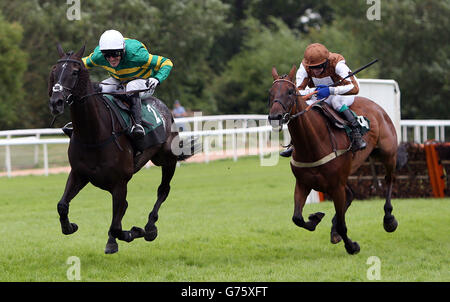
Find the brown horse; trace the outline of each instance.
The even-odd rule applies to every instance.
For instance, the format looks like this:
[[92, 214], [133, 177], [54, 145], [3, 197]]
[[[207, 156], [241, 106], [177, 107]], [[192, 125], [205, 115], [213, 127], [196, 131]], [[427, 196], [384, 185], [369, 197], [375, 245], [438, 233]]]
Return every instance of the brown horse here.
[[275, 67], [271, 70], [274, 81], [270, 90], [269, 101], [270, 110], [269, 117], [270, 122], [275, 120], [281, 125], [287, 123], [294, 149], [291, 162], [291, 169], [296, 178], [293, 221], [298, 226], [313, 232], [325, 214], [319, 212], [309, 216], [309, 220], [305, 222], [302, 215], [303, 208], [308, 195], [312, 189], [326, 193], [332, 198], [336, 213], [332, 221], [331, 242], [336, 244], [343, 238], [348, 254], [355, 254], [359, 252], [360, 248], [357, 242], [353, 242], [348, 238], [345, 220], [345, 214], [353, 199], [352, 191], [347, 184], [348, 176], [357, 170], [368, 157], [372, 156], [381, 161], [384, 165], [386, 172], [385, 180], [387, 185], [386, 200], [384, 207], [384, 227], [387, 232], [394, 232], [398, 224], [392, 213], [391, 195], [396, 163], [397, 145], [397, 135], [393, 124], [387, 113], [378, 105], [365, 97], [356, 97], [351, 109], [358, 115], [366, 116], [370, 122], [370, 130], [364, 137], [368, 147], [355, 153], [350, 152], [350, 141], [344, 130], [328, 126], [326, 116], [315, 110], [309, 110], [304, 98], [299, 95], [295, 82], [296, 66], [294, 65], [289, 74], [279, 77]]
[[[52, 114], [56, 116], [63, 113], [65, 104], [69, 104], [73, 128], [68, 151], [68, 156], [71, 168], [63, 195], [57, 206], [62, 232], [67, 235], [75, 232], [79, 228], [76, 224], [69, 221], [68, 215], [70, 202], [88, 182], [111, 193], [113, 204], [113, 216], [109, 230], [105, 253], [114, 253], [118, 251], [117, 239], [130, 242], [136, 238], [143, 237], [148, 241], [154, 240], [157, 236], [157, 228], [155, 224], [158, 218], [158, 212], [161, 205], [168, 196], [170, 189], [170, 183], [175, 171], [177, 161], [186, 159], [193, 154], [187, 154], [175, 155], [171, 145], [184, 142], [179, 140], [178, 133], [172, 126], [174, 121], [171, 112], [164, 103], [153, 97], [147, 100], [160, 112], [163, 119], [167, 140], [163, 143], [154, 145], [144, 150], [137, 157], [131, 141], [124, 133], [117, 118], [108, 107], [103, 98], [95, 92], [88, 73], [81, 59], [85, 49], [84, 45], [77, 53], [65, 53], [58, 44], [59, 61], [53, 67], [50, 74], [48, 86], [49, 90], [49, 106]], [[123, 231], [121, 222], [128, 205], [126, 198], [127, 192], [127, 184], [134, 174], [142, 168], [150, 159], [157, 166], [162, 166], [162, 179], [158, 189], [157, 200], [149, 216], [145, 229], [134, 227], [129, 231]]]

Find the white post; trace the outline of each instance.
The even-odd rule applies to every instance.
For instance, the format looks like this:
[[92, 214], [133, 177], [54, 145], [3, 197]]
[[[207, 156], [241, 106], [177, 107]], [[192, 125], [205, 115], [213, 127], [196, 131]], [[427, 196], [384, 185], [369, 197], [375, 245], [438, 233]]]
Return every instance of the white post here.
[[[34, 150], [34, 165], [37, 165], [39, 161], [38, 159], [39, 153], [39, 145], [35, 145]], [[38, 132], [36, 135], [36, 140], [39, 140], [40, 139], [40, 135]]]
[[[11, 164], [11, 158], [10, 145], [6, 145], [5, 148], [6, 152], [5, 153], [5, 164], [7, 172], [7, 176], [10, 177], [12, 177]], [[12, 137], [9, 135], [8, 134], [7, 139], [9, 139]]]
[[402, 142], [406, 142], [408, 141], [407, 134], [407, 126], [402, 126]]
[[232, 136], [232, 141], [233, 155], [233, 159], [236, 163], [237, 159], [237, 141], [236, 143], [237, 138], [237, 134], [235, 133], [233, 133]]
[[419, 143], [421, 143], [420, 136], [420, 126], [414, 126], [414, 142]]
[[427, 126], [423, 126], [422, 133], [422, 138], [423, 138], [422, 142], [424, 142], [428, 140], [427, 135]]
[[48, 161], [48, 153], [47, 144], [43, 144], [43, 148], [44, 164], [44, 170], [45, 176], [48, 176], [49, 172]]
[[204, 139], [204, 152], [205, 160], [204, 158], [205, 163], [209, 163], [209, 136], [205, 136]]
[[445, 142], [445, 126], [440, 126], [441, 130], [440, 128], [441, 132], [440, 130], [441, 133], [440, 136], [441, 142]]

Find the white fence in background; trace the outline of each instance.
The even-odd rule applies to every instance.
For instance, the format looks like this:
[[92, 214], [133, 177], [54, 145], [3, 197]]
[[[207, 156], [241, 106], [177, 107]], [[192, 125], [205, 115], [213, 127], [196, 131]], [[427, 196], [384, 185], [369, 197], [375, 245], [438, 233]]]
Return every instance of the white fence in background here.
[[[259, 156], [263, 158], [269, 135], [272, 130], [271, 126], [267, 125], [267, 115], [221, 115], [217, 116], [198, 116], [174, 119], [177, 125], [184, 124], [187, 131], [180, 132], [180, 137], [189, 136], [197, 136], [202, 139], [204, 156], [205, 162], [208, 162], [211, 149], [222, 149], [224, 141], [231, 142], [231, 147], [232, 153], [228, 152], [236, 161], [238, 157], [238, 150], [239, 146], [245, 145], [245, 141], [249, 139], [247, 135], [255, 134], [257, 138], [257, 147]], [[61, 129], [23, 129], [21, 130], [12, 130], [0, 131], [0, 147], [4, 147], [5, 159], [4, 157], [5, 169], [8, 176], [12, 176], [11, 153], [11, 146], [30, 145], [34, 147], [34, 164], [38, 163], [41, 146], [43, 150], [42, 156], [44, 165], [44, 172], [48, 176], [48, 157], [47, 146], [51, 144], [68, 144], [70, 140], [63, 136]], [[449, 130], [450, 124], [450, 120], [400, 120], [401, 132], [401, 141], [406, 142], [410, 141], [418, 143], [423, 143], [429, 139], [434, 139], [443, 143], [446, 139], [445, 130]], [[290, 137], [286, 127], [284, 127], [281, 144], [285, 145], [289, 143]], [[214, 148], [211, 147], [211, 141], [214, 141]], [[241, 139], [238, 145], [237, 141], [239, 136]], [[45, 137], [46, 136], [52, 136], [51, 138]], [[57, 138], [53, 136], [61, 136]]]
[[[236, 161], [239, 155], [249, 155], [250, 148], [246, 148], [246, 140], [249, 147], [251, 138], [256, 145], [257, 151], [261, 160], [270, 152], [279, 152], [276, 150], [267, 148], [272, 127], [267, 124], [267, 115], [220, 115], [218, 116], [198, 116], [174, 119], [177, 125], [184, 124], [185, 131], [179, 133], [181, 137], [190, 136], [197, 136], [201, 138], [203, 149], [204, 161], [209, 162], [212, 149], [223, 150], [224, 141], [227, 145], [227, 153]], [[39, 162], [40, 145], [42, 148], [43, 167], [45, 176], [49, 174], [49, 166], [48, 145], [55, 144], [68, 144], [70, 139], [64, 136], [61, 129], [25, 129], [23, 130], [14, 130], [0, 131], [0, 148], [5, 148], [5, 167], [8, 178], [12, 176], [12, 168], [11, 159], [13, 155], [11, 151], [11, 146], [18, 146], [29, 145], [34, 147], [34, 164]], [[433, 138], [441, 142], [445, 141], [445, 129], [450, 126], [450, 120], [404, 120], [399, 123], [401, 127], [401, 142], [411, 141], [422, 143], [428, 139]], [[278, 144], [288, 145], [290, 137], [286, 127], [284, 126], [282, 140]], [[314, 191], [308, 196], [307, 203], [319, 202], [318, 193]], [[242, 145], [246, 153], [242, 154]], [[215, 147], [211, 146], [213, 140]]]

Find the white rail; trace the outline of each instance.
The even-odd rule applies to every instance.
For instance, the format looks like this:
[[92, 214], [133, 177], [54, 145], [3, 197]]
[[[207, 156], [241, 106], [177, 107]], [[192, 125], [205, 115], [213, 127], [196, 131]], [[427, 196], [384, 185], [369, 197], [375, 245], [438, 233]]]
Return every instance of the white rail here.
[[[402, 130], [402, 142], [412, 141], [416, 143], [423, 143], [429, 139], [433, 138], [437, 141], [442, 142], [446, 142], [445, 135], [445, 127], [450, 127], [450, 120], [401, 120], [400, 123]], [[434, 137], [429, 137], [429, 128], [434, 128]], [[412, 133], [410, 132], [412, 128]]]
[[[180, 132], [180, 136], [200, 136], [203, 140], [204, 161], [209, 163], [211, 151], [211, 142], [213, 141], [218, 148], [223, 148], [224, 136], [229, 139], [226, 143], [231, 142], [232, 156], [235, 161], [239, 156], [238, 145], [242, 146], [246, 140], [250, 140], [247, 135], [255, 134], [253, 142], [258, 142], [256, 147], [261, 158], [264, 156], [264, 145], [267, 141], [268, 135], [272, 130], [271, 126], [267, 126], [267, 115], [219, 115], [217, 116], [198, 116], [174, 119], [177, 125], [183, 123], [187, 125], [188, 131]], [[8, 178], [12, 176], [11, 151], [11, 146], [30, 145], [34, 146], [34, 164], [38, 163], [40, 146], [43, 145], [43, 153], [44, 173], [48, 176], [48, 153], [47, 146], [50, 144], [69, 144], [69, 138], [63, 137], [63, 133], [61, 129], [24, 129], [0, 131], [0, 147], [5, 147], [5, 166]], [[450, 127], [450, 120], [400, 120], [402, 138], [402, 142], [413, 141], [417, 143], [422, 143], [431, 138], [443, 142], [445, 141], [445, 131], [446, 127]], [[290, 137], [286, 127], [284, 127], [282, 144], [289, 144]], [[62, 136], [59, 138], [45, 138], [44, 135], [57, 136]], [[429, 131], [429, 128], [434, 128], [434, 131]], [[241, 140], [237, 143], [238, 135]], [[193, 127], [189, 127], [192, 123]]]

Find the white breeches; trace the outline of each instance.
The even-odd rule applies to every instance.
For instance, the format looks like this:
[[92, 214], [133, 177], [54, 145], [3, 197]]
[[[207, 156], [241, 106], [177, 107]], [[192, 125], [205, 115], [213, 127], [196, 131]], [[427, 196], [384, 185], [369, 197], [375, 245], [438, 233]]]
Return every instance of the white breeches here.
[[[331, 106], [334, 110], [339, 112], [339, 111], [343, 105], [347, 105], [347, 107], [349, 107], [353, 104], [355, 97], [355, 95], [331, 95], [326, 99], [324, 101]], [[308, 104], [310, 104], [317, 100], [314, 95], [310, 100], [307, 101]]]
[[[100, 84], [101, 89], [102, 87], [102, 92], [120, 92], [124, 90], [124, 89], [123, 85], [120, 85], [120, 81], [112, 77], [111, 77], [101, 81], [106, 85]], [[130, 93], [131, 95], [134, 91], [139, 90], [143, 90], [148, 89], [147, 84], [147, 80], [145, 79], [136, 79], [127, 83], [125, 87], [125, 91]], [[154, 93], [149, 93], [149, 91], [143, 91], [145, 92], [140, 92], [139, 95], [141, 98], [145, 98], [153, 94]]]

